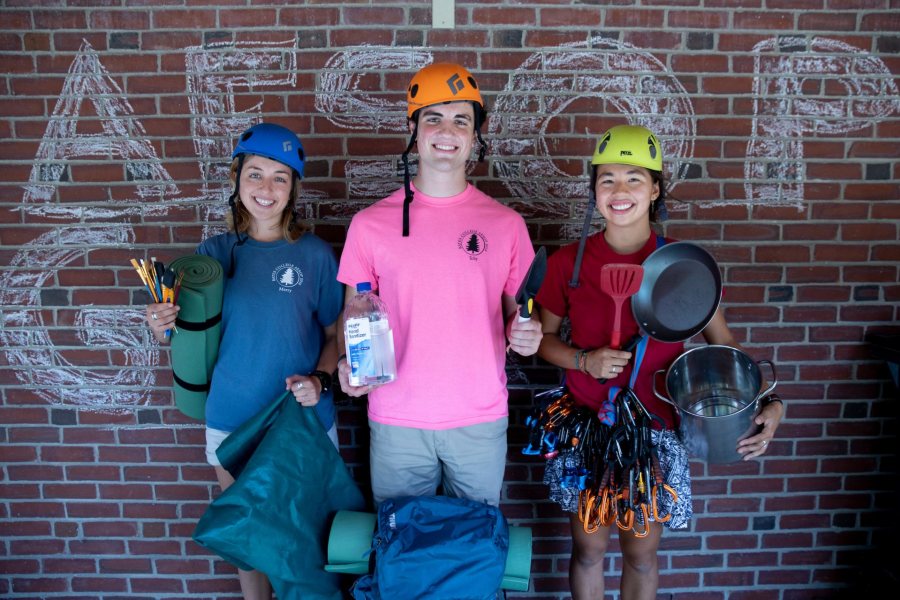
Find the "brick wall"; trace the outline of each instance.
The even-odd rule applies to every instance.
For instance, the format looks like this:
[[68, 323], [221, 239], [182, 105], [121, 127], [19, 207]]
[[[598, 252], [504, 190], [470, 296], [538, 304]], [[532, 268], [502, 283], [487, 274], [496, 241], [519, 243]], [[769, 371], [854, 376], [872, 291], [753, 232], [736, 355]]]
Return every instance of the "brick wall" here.
[[[459, 60], [477, 73], [492, 114], [485, 130], [490, 156], [470, 174], [480, 188], [522, 211], [536, 244], [554, 248], [577, 238], [586, 194], [586, 163], [597, 133], [624, 121], [647, 124], [663, 138], [672, 196], [667, 234], [699, 243], [714, 253], [725, 276], [725, 313], [739, 340], [755, 358], [773, 360], [788, 414], [765, 460], [722, 466], [693, 462], [695, 516], [689, 532], [667, 532], [662, 540], [660, 598], [830, 598], [884, 579], [896, 505], [896, 386], [865, 336], [872, 332], [897, 332], [900, 201], [898, 182], [900, 12], [897, 0], [585, 0], [455, 2], [455, 29], [432, 28], [431, 1], [145, 1], [7, 0], [0, 9], [0, 406], [2, 469], [0, 488], [0, 596], [7, 598], [218, 598], [238, 593], [233, 568], [190, 541], [195, 522], [218, 491], [202, 453], [202, 427], [173, 408], [168, 352], [153, 343], [141, 319], [146, 296], [128, 259], [153, 256], [168, 262], [222, 227], [225, 164], [236, 134], [263, 117], [298, 130], [310, 155], [302, 209], [318, 234], [340, 248], [351, 215], [399, 185], [405, 83], [416, 68], [433, 60]], [[509, 597], [566, 599], [569, 541], [566, 521], [546, 499], [540, 460], [520, 454], [533, 393], [557, 382], [557, 371], [538, 361], [510, 358], [512, 429], [503, 508], [512, 523], [534, 529], [532, 590]], [[365, 409], [357, 402], [340, 409], [344, 457], [365, 489]], [[622, 558], [614, 552], [607, 582], [613, 598]]]

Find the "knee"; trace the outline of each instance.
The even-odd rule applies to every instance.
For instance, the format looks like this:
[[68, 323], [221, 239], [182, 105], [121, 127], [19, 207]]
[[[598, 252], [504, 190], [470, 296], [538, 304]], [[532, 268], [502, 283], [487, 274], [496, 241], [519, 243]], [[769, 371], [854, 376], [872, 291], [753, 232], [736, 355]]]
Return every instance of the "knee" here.
[[579, 544], [577, 543], [573, 545], [572, 554], [572, 559], [582, 566], [587, 567], [592, 567], [598, 565], [602, 565], [604, 561], [607, 548], [607, 544]]
[[630, 570], [640, 573], [650, 573], [656, 571], [658, 564], [658, 559], [655, 549], [642, 549], [638, 551], [624, 551], [622, 557], [623, 561]]

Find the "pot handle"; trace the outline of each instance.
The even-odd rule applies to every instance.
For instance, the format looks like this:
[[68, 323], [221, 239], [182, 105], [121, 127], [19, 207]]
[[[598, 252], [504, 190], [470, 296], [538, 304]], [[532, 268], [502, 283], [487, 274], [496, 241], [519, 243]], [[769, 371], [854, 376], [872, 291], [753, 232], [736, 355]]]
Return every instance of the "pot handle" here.
[[770, 394], [775, 388], [777, 384], [777, 376], [774, 365], [771, 361], [767, 360], [760, 360], [756, 363], [759, 365], [767, 364], [771, 370], [772, 374], [771, 383], [765, 390], [758, 394], [755, 401], [758, 401], [763, 398]]
[[654, 373], [653, 380], [653, 392], [659, 399], [673, 407], [675, 419], [675, 430], [679, 431], [681, 426], [682, 418], [681, 409], [677, 404], [667, 397], [659, 393], [657, 386], [657, 382], [660, 375], [665, 373], [665, 370], [659, 370]]
[[657, 398], [669, 404], [674, 407], [677, 411], [679, 407], [670, 399], [659, 392], [657, 387], [657, 383], [660, 374], [664, 374], [666, 370], [659, 370], [654, 373], [653, 380], [653, 391]]

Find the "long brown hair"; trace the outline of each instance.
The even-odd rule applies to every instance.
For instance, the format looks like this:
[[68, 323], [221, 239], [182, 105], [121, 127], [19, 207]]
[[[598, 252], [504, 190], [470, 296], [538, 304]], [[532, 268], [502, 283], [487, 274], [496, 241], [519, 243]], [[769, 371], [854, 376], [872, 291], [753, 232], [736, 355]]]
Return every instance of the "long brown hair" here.
[[[295, 172], [291, 168], [292, 179], [291, 197], [281, 216], [281, 227], [284, 239], [290, 242], [294, 242], [301, 237], [307, 228], [306, 224], [300, 220], [296, 212], [300, 193], [300, 181]], [[244, 206], [239, 197], [235, 199], [235, 218], [230, 210], [226, 215], [226, 222], [229, 230], [239, 234], [248, 232], [252, 218], [249, 212]], [[231, 162], [230, 179], [234, 190], [234, 188], [238, 175], [238, 167], [241, 158], [237, 157]], [[248, 154], [245, 156], [253, 156]]]

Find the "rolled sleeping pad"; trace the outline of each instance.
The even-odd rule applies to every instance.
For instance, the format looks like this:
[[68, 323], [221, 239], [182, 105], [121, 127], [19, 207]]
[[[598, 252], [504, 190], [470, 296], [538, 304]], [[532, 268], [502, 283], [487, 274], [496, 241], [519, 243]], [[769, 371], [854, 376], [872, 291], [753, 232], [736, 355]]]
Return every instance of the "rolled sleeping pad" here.
[[208, 256], [196, 254], [177, 258], [169, 266], [177, 273], [183, 273], [177, 300], [180, 309], [176, 323], [177, 332], [172, 331], [171, 346], [171, 361], [173, 373], [175, 404], [180, 411], [189, 417], [200, 420], [205, 420], [205, 405], [214, 366], [217, 360], [221, 331], [221, 317], [224, 285], [222, 265], [215, 259]]
[[[362, 575], [370, 571], [369, 556], [376, 526], [377, 515], [373, 513], [341, 510], [336, 513], [329, 535], [325, 570], [330, 572]], [[523, 592], [528, 590], [532, 555], [532, 532], [530, 527], [509, 526], [509, 549], [501, 585], [503, 589]]]

